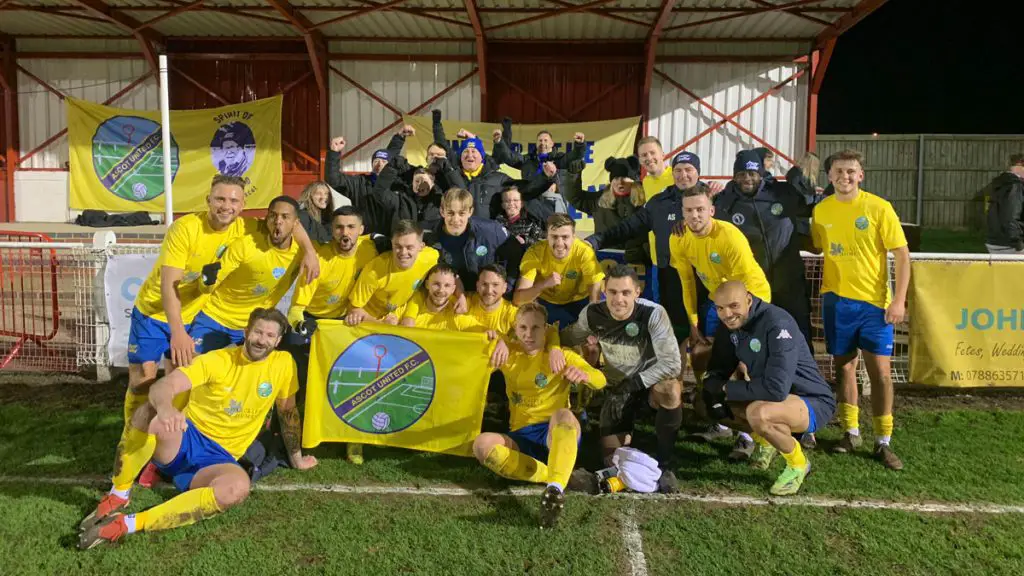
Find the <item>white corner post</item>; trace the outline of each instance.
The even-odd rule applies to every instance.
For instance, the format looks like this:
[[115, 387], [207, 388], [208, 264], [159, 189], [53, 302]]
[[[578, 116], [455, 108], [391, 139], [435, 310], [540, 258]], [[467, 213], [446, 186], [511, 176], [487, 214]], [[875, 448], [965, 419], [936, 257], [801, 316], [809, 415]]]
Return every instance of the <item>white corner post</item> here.
[[159, 55], [159, 94], [161, 117], [164, 190], [165, 208], [164, 225], [169, 226], [173, 221], [172, 167], [172, 148], [169, 107], [168, 70], [168, 60], [166, 55]]

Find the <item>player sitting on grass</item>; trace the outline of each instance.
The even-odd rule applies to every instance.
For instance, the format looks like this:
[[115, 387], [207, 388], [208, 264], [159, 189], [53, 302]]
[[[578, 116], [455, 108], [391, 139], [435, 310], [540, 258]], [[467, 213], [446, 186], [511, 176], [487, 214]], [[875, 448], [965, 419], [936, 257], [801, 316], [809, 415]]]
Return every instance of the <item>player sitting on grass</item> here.
[[[237, 461], [258, 435], [271, 408], [275, 405], [292, 466], [302, 471], [314, 467], [317, 459], [301, 453], [301, 422], [294, 398], [298, 387], [294, 362], [287, 353], [275, 350], [287, 328], [287, 320], [278, 310], [257, 308], [250, 315], [243, 346], [219, 350], [196, 357], [190, 366], [180, 368], [156, 382], [151, 388], [148, 402], [132, 415], [132, 428], [119, 448], [113, 488], [81, 525], [79, 548], [89, 549], [104, 543], [115, 542], [134, 532], [163, 530], [186, 525], [208, 518], [245, 501], [250, 491], [250, 479]], [[151, 457], [160, 470], [172, 479], [181, 494], [164, 503], [137, 514], [125, 515], [119, 511], [128, 506], [131, 482]], [[191, 390], [190, 401], [182, 413], [171, 403], [175, 395]]]
[[519, 281], [514, 293], [513, 302], [519, 305], [536, 300], [546, 308], [553, 324], [559, 324], [563, 329], [576, 320], [579, 314], [588, 303], [599, 301], [601, 296], [601, 282], [604, 276], [591, 245], [575, 237], [575, 221], [566, 214], [555, 214], [547, 220], [547, 239], [531, 246], [522, 259]]
[[[822, 376], [801, 334], [797, 323], [789, 313], [750, 294], [741, 281], [729, 281], [720, 285], [712, 296], [722, 324], [729, 334], [715, 339], [708, 370], [703, 377], [703, 403], [710, 417], [731, 427], [753, 433], [757, 447], [751, 458], [751, 467], [767, 471], [776, 452], [781, 452], [787, 465], [770, 490], [773, 495], [792, 495], [797, 493], [810, 469], [810, 465], [794, 436], [807, 432], [814, 433], [819, 426], [825, 426], [835, 413], [835, 396]], [[743, 380], [729, 380], [741, 363], [746, 373]]]
[[354, 326], [368, 320], [397, 325], [403, 314], [405, 306], [422, 283], [427, 272], [438, 262], [439, 254], [435, 249], [423, 246], [423, 233], [417, 224], [408, 219], [397, 222], [392, 233], [392, 250], [375, 258], [362, 270], [349, 298], [351, 307], [345, 318], [347, 324]]
[[548, 485], [542, 496], [540, 522], [542, 527], [553, 527], [565, 504], [564, 491], [574, 467], [581, 433], [579, 422], [567, 407], [571, 384], [584, 384], [596, 390], [606, 385], [605, 377], [574, 352], [563, 349], [567, 364], [563, 371], [554, 374], [549, 370], [546, 348], [547, 318], [546, 309], [535, 303], [528, 303], [518, 309], [515, 328], [518, 343], [501, 369], [507, 384], [507, 394], [511, 408], [510, 432], [506, 434], [484, 433], [477, 437], [473, 445], [474, 454], [481, 463], [502, 477]]

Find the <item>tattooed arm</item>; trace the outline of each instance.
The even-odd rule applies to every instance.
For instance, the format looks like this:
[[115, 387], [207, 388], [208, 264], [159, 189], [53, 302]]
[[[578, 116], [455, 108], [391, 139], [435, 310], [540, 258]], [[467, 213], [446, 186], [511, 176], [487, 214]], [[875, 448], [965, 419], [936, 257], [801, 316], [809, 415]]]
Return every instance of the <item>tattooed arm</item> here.
[[288, 452], [291, 465], [298, 470], [307, 470], [317, 465], [317, 459], [311, 455], [303, 455], [301, 449], [301, 439], [302, 429], [301, 420], [294, 396], [288, 398], [280, 399], [276, 402], [277, 415], [281, 429], [282, 437]]

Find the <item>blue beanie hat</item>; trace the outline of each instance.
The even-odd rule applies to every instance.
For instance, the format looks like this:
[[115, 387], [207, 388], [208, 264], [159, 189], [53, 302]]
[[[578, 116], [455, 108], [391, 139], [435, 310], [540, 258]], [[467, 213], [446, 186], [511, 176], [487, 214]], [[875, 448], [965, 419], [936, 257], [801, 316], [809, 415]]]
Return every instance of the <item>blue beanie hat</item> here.
[[754, 150], [744, 150], [737, 153], [733, 170], [734, 174], [739, 172], [748, 171], [753, 171], [763, 175], [763, 161], [760, 155]]
[[672, 168], [679, 164], [689, 164], [693, 166], [699, 175], [701, 169], [699, 156], [695, 153], [684, 151], [675, 156], [672, 161]]
[[387, 161], [389, 160], [389, 153], [384, 149], [378, 149], [373, 153], [372, 160], [381, 159]]
[[482, 159], [487, 156], [482, 140], [479, 138], [471, 138], [463, 141], [462, 151], [468, 148], [475, 148], [480, 154]]

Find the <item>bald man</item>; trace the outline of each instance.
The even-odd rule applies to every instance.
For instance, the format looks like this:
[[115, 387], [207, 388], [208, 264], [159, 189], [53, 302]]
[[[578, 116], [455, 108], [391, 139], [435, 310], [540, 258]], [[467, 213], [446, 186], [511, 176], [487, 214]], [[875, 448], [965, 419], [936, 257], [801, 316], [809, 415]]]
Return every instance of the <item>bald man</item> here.
[[[750, 464], [755, 469], [768, 470], [776, 453], [781, 452], [786, 462], [786, 466], [769, 491], [775, 495], [792, 495], [797, 493], [811, 467], [794, 436], [807, 432], [812, 433], [829, 422], [835, 412], [836, 402], [833, 392], [824, 379], [804, 342], [797, 323], [789, 313], [750, 294], [741, 281], [730, 281], [721, 284], [713, 294], [713, 301], [720, 320], [730, 337], [715, 338], [708, 370], [703, 377], [703, 399], [709, 417], [736, 429], [752, 432], [757, 445]], [[729, 380], [741, 365], [745, 368], [744, 380]]]

